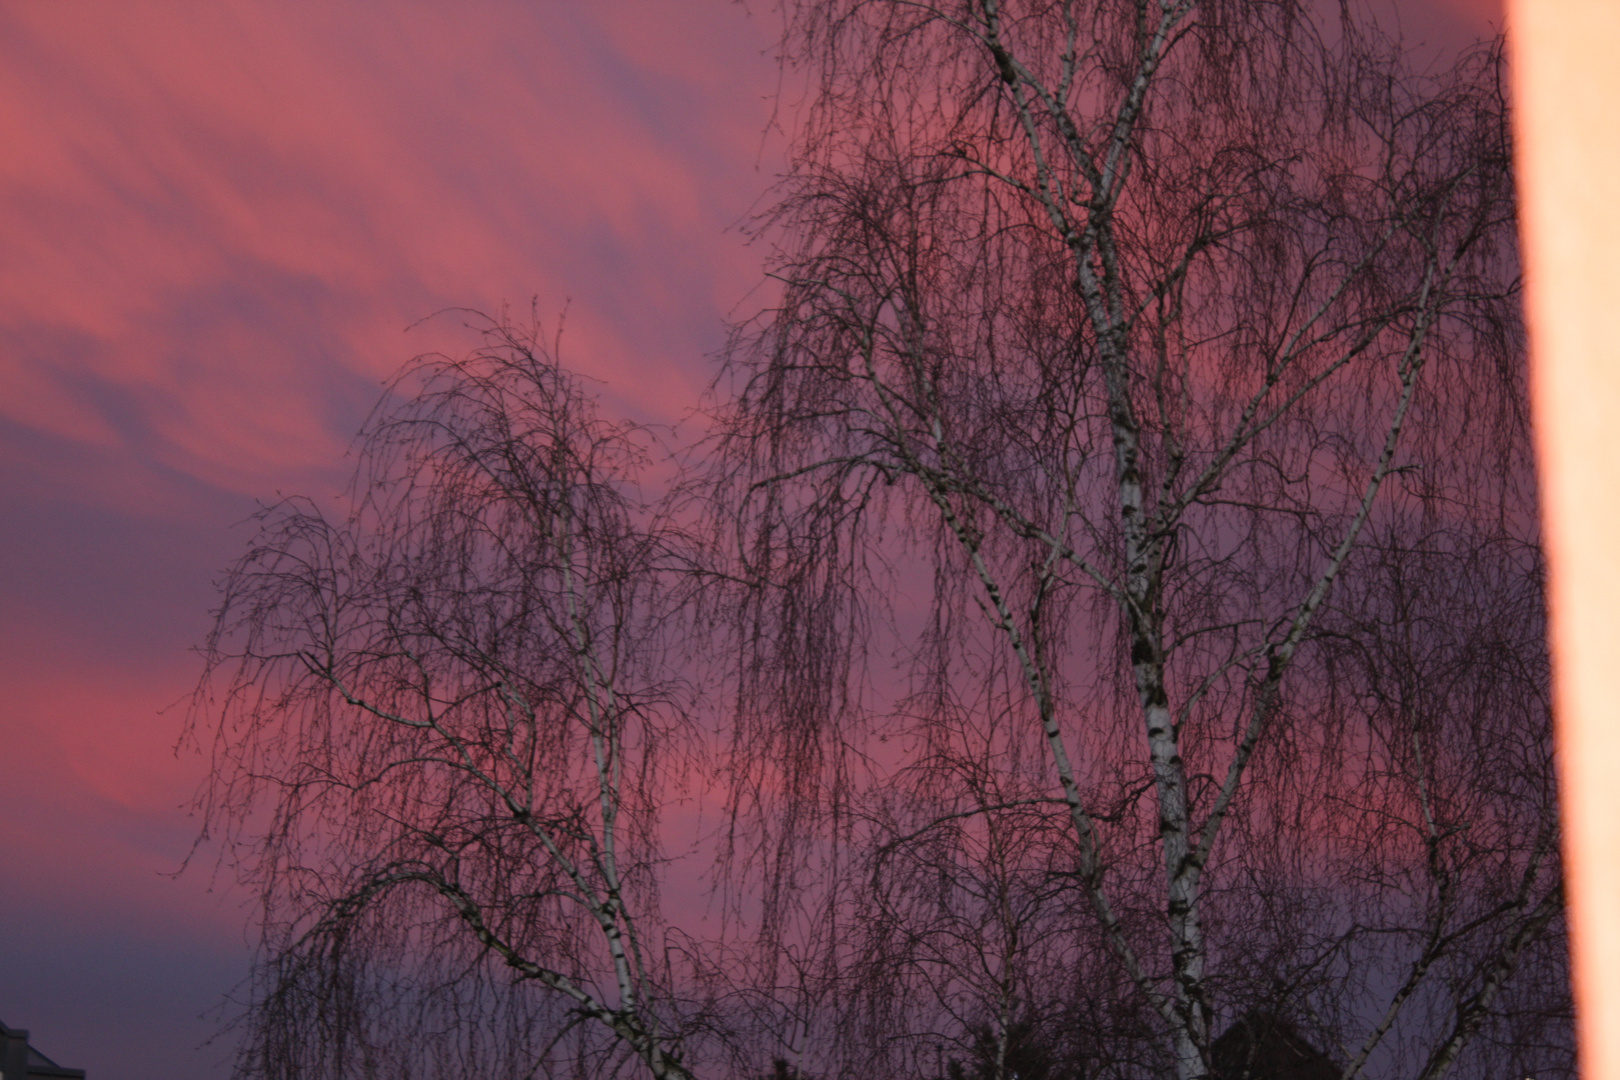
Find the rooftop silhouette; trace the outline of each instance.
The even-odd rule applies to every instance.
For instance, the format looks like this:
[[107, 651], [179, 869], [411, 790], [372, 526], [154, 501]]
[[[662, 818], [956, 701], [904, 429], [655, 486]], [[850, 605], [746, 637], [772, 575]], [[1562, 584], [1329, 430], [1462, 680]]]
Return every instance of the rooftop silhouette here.
[[0, 1080], [85, 1080], [85, 1070], [61, 1066], [28, 1043], [29, 1033], [26, 1029], [13, 1029], [0, 1022]]

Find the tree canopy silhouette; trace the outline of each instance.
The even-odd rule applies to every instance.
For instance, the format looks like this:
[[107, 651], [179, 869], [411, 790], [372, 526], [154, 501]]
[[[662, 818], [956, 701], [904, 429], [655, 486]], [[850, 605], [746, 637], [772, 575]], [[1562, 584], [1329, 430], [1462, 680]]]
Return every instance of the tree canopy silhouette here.
[[[415, 364], [365, 433], [350, 511], [335, 521], [303, 501], [271, 507], [256, 546], [228, 577], [197, 715], [217, 754], [208, 806], [264, 900], [262, 959], [246, 1010], [243, 1075], [608, 1074], [632, 1062], [658, 1076], [723, 1075], [1061, 1077], [1229, 1077], [1245, 1018], [1270, 1018], [1245, 1060], [1307, 1047], [1314, 1076], [1566, 1075], [1572, 1069], [1535, 496], [1531, 479], [1500, 43], [1425, 71], [1353, 4], [1329, 13], [1289, 0], [785, 0], [784, 62], [810, 79], [792, 166], [761, 229], [780, 297], [735, 333], [709, 407], [710, 430], [662, 497], [641, 494], [650, 440], [606, 420], [533, 329], [492, 321], [471, 357]], [[661, 899], [668, 808], [684, 799], [717, 803], [726, 826], [698, 840], [715, 871], [714, 922], [673, 926]]]

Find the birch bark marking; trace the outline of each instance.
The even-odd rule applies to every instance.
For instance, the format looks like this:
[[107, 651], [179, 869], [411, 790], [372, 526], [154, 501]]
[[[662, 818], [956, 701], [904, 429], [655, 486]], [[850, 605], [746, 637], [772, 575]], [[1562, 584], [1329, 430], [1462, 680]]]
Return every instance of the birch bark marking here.
[[[1128, 647], [1158, 794], [1160, 834], [1167, 891], [1166, 916], [1172, 937], [1178, 1018], [1177, 1055], [1179, 1075], [1185, 1080], [1203, 1076], [1209, 1006], [1202, 989], [1204, 963], [1186, 781], [1165, 686], [1161, 629], [1157, 607], [1157, 566], [1163, 542], [1151, 531], [1141, 462], [1140, 427], [1131, 395], [1129, 350], [1120, 270], [1114, 252], [1111, 217], [1125, 176], [1126, 155], [1170, 32], [1192, 9], [1190, 2], [1165, 7], [1149, 33], [1146, 3], [1137, 3], [1141, 53], [1136, 72], [1115, 116], [1102, 166], [1086, 168], [1087, 155], [1075, 136], [1064, 148], [1093, 180], [1084, 229], [1074, 229], [1022, 86], [1030, 77], [1002, 39], [998, 3], [984, 0], [985, 42], [1012, 97], [1032, 154], [1036, 176], [1032, 189], [1076, 258], [1075, 288], [1085, 301], [1101, 354], [1114, 452], [1125, 569], [1122, 606], [1129, 628]], [[1066, 104], [1041, 93], [1054, 115], [1066, 116]], [[1065, 135], [1077, 131], [1071, 120], [1058, 126]], [[1091, 261], [1100, 257], [1101, 277]]]

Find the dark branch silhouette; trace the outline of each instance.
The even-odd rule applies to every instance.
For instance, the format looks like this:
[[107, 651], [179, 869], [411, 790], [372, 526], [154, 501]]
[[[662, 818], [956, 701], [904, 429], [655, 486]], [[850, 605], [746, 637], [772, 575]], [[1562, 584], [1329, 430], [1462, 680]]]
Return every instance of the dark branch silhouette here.
[[[785, 0], [784, 60], [810, 79], [794, 161], [759, 232], [775, 245], [771, 310], [736, 331], [696, 453], [654, 461], [646, 432], [606, 421], [534, 329], [489, 320], [474, 355], [411, 365], [360, 441], [358, 481], [341, 515], [295, 499], [267, 509], [255, 547], [228, 575], [196, 718], [215, 755], [207, 818], [263, 901], [261, 960], [245, 1000], [242, 1076], [497, 1075], [999, 1080], [1349, 1080], [1573, 1074], [1536, 510], [1530, 463], [1500, 42], [1424, 71], [1352, 3], [1327, 14], [1292, 0]], [[683, 799], [705, 811], [703, 925], [665, 921], [672, 806]]]

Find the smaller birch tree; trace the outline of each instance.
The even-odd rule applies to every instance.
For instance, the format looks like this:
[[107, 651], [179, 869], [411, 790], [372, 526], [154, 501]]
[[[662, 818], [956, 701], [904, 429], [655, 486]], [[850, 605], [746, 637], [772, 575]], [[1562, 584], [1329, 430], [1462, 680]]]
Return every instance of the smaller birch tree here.
[[399, 376], [393, 401], [367, 425], [348, 514], [333, 521], [310, 501], [290, 500], [264, 510], [257, 542], [228, 575], [196, 710], [213, 732], [214, 772], [203, 807], [261, 897], [262, 951], [250, 988], [239, 1072], [262, 1077], [389, 1075], [529, 1075], [567, 1060], [596, 1072], [628, 1056], [659, 1078], [683, 1078], [684, 1013], [671, 980], [657, 904], [659, 807], [679, 789], [688, 742], [687, 691], [663, 657], [676, 604], [667, 603], [671, 532], [636, 497], [647, 441], [637, 429], [600, 420], [586, 390], [532, 331], [487, 321], [481, 347], [467, 359], [422, 358]]

